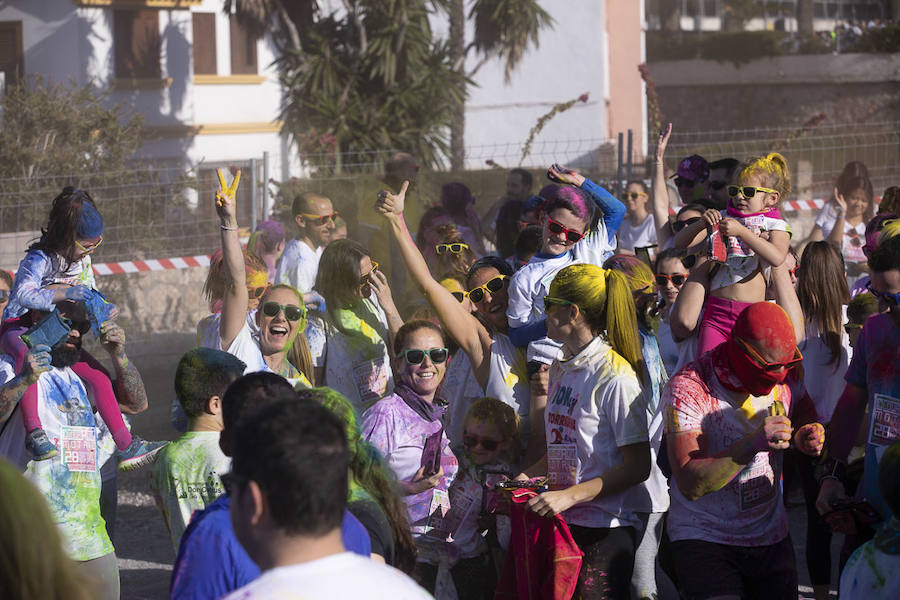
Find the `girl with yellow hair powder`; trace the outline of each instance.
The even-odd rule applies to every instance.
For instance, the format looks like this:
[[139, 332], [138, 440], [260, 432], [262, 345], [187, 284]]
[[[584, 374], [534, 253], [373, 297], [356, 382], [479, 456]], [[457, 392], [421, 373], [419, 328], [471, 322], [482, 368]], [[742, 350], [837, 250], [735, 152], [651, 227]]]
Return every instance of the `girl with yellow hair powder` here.
[[637, 536], [643, 525], [636, 512], [635, 486], [647, 479], [651, 469], [650, 447], [646, 414], [647, 408], [638, 376], [643, 367], [635, 306], [627, 278], [621, 273], [585, 263], [564, 267], [555, 277], [544, 300], [548, 336], [562, 344], [564, 357], [551, 365], [546, 418], [547, 454], [521, 476], [549, 475], [551, 490], [529, 499], [529, 507], [541, 516], [563, 514], [575, 541], [584, 554], [575, 597], [592, 597], [601, 592], [615, 598], [628, 597]]
[[737, 317], [743, 309], [753, 303], [764, 301], [769, 268], [783, 264], [789, 250], [791, 230], [787, 222], [782, 219], [777, 206], [792, 189], [786, 158], [775, 152], [749, 160], [740, 170], [736, 185], [728, 185], [729, 202], [726, 211], [707, 210], [702, 219], [679, 232], [675, 238], [674, 247], [683, 249], [702, 242], [709, 237], [713, 244], [720, 238], [727, 251], [725, 258], [720, 256], [711, 261], [709, 295], [699, 330], [697, 355], [701, 356], [727, 339]]

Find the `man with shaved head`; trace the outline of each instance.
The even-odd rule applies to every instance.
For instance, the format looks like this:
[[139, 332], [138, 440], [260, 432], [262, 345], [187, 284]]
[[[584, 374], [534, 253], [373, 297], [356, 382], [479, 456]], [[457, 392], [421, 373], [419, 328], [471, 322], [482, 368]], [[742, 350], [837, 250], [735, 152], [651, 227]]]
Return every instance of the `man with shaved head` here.
[[330, 234], [335, 230], [335, 218], [338, 214], [334, 209], [331, 200], [321, 195], [310, 192], [305, 192], [295, 197], [292, 204], [292, 214], [299, 230], [297, 235], [287, 243], [276, 273], [276, 283], [290, 285], [306, 295], [312, 290], [317, 275], [319, 259], [324, 247], [330, 240]]
[[688, 598], [750, 598], [797, 599], [797, 573], [781, 491], [782, 453], [792, 441], [802, 452], [817, 456], [824, 442], [824, 429], [819, 423], [810, 423], [798, 413], [816, 414], [807, 396], [800, 402], [793, 402], [785, 378], [803, 360], [797, 348], [793, 325], [784, 310], [775, 304], [762, 302], [749, 305], [739, 316], [729, 339], [678, 372], [668, 383], [662, 400], [666, 423], [666, 444], [674, 481], [667, 524], [679, 586]]

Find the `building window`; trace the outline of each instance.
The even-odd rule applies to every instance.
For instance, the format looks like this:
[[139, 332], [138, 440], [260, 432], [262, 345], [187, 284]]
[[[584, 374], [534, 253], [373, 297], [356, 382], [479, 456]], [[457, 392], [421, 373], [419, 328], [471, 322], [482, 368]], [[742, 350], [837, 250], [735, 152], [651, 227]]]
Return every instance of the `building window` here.
[[216, 13], [207, 13], [193, 12], [192, 16], [193, 24], [193, 50], [194, 74], [217, 75], [216, 32]]
[[159, 12], [155, 10], [118, 10], [114, 10], [114, 32], [115, 76], [120, 79], [161, 79], [161, 39], [159, 25]]
[[258, 74], [257, 59], [257, 37], [251, 33], [248, 29], [238, 23], [234, 16], [230, 20], [230, 34], [231, 74]]
[[24, 75], [24, 57], [21, 21], [0, 22], [0, 71], [3, 75], [2, 87], [7, 87], [16, 84]]

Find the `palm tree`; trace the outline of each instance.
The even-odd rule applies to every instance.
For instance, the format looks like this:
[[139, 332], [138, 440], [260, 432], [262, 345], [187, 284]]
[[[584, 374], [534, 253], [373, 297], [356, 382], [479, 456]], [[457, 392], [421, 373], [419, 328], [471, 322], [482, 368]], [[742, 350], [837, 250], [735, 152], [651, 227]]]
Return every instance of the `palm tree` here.
[[[538, 0], [475, 0], [468, 17], [476, 22], [474, 39], [466, 45], [464, 0], [343, 0], [344, 13], [323, 14], [316, 0], [226, 0], [225, 9], [257, 33], [270, 32], [279, 55], [277, 62], [285, 96], [281, 114], [285, 130], [295, 135], [301, 153], [310, 158], [310, 150], [322, 150], [324, 140], [333, 145], [335, 161], [355, 152], [360, 158], [378, 150], [402, 149], [416, 154], [425, 164], [438, 164], [449, 154], [454, 168], [463, 166], [464, 101], [473, 75], [492, 56], [504, 61], [507, 81], [529, 47], [537, 44], [539, 30], [553, 22], [551, 16], [539, 6]], [[450, 21], [450, 40], [436, 38], [429, 23], [429, 14], [444, 14]], [[480, 61], [466, 72], [465, 58], [473, 53]], [[338, 161], [336, 169], [353, 168]]]

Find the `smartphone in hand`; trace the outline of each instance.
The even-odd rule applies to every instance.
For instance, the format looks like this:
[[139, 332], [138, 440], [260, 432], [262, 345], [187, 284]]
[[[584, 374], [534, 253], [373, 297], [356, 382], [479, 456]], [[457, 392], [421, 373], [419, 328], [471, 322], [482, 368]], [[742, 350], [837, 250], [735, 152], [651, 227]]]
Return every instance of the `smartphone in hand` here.
[[426, 437], [423, 450], [420, 466], [424, 468], [423, 473], [427, 478], [435, 474], [440, 470], [441, 448], [443, 430], [442, 428], [434, 433]]

